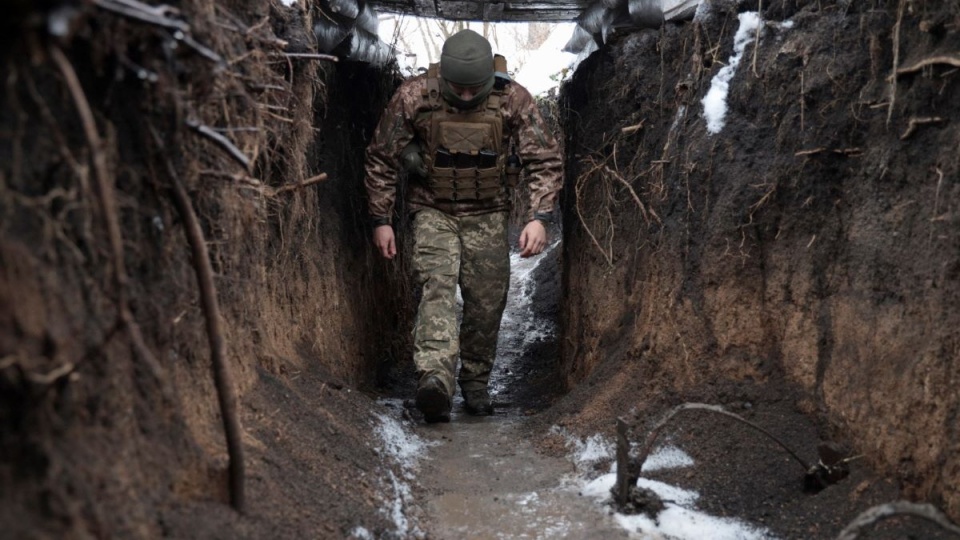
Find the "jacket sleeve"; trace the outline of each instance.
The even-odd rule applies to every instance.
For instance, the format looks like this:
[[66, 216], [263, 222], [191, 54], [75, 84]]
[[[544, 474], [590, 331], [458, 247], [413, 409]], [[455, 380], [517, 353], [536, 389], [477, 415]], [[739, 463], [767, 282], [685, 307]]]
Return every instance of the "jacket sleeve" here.
[[511, 126], [517, 141], [517, 153], [522, 161], [530, 195], [530, 209], [526, 218], [531, 221], [537, 214], [551, 214], [554, 210], [563, 179], [563, 164], [559, 144], [544, 121], [534, 98], [523, 86], [512, 82], [508, 105], [511, 121]]
[[381, 118], [366, 152], [364, 184], [368, 195], [368, 207], [370, 216], [375, 225], [391, 224], [396, 197], [400, 155], [401, 151], [412, 139], [414, 134], [412, 121], [413, 113], [412, 107], [416, 106], [409, 97], [413, 92], [412, 84], [409, 80], [399, 88], [389, 102]]

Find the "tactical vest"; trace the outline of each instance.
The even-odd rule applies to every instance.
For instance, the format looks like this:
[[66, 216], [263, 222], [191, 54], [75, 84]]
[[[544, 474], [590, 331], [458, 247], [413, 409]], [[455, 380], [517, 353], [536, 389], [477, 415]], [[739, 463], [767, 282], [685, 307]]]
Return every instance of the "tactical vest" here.
[[504, 123], [500, 108], [504, 94], [502, 85], [495, 84], [482, 106], [471, 112], [452, 112], [442, 98], [440, 90], [439, 64], [430, 64], [423, 96], [428, 102], [430, 114], [428, 139], [425, 143], [424, 162], [428, 172], [427, 183], [437, 202], [445, 204], [469, 201], [474, 207], [488, 204], [492, 208], [501, 205], [507, 189], [504, 174], [506, 163], [506, 154], [503, 144]]

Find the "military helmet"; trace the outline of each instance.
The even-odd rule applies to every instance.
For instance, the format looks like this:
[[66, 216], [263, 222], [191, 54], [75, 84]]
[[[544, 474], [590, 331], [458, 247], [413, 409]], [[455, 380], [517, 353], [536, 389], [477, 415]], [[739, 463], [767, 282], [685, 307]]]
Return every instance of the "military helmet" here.
[[453, 35], [445, 41], [442, 50], [440, 64], [440, 76], [445, 80], [451, 83], [462, 86], [474, 86], [486, 84], [494, 75], [493, 57], [492, 48], [488, 40], [473, 30], [465, 29]]

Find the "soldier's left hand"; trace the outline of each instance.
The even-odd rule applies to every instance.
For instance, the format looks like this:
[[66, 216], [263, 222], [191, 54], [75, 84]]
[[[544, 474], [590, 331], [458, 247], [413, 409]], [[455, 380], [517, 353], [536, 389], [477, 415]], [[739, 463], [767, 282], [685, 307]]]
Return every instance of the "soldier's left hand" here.
[[544, 225], [538, 220], [531, 220], [524, 228], [521, 233], [519, 240], [519, 247], [521, 250], [520, 256], [524, 258], [539, 254], [545, 249], [547, 241], [546, 231]]

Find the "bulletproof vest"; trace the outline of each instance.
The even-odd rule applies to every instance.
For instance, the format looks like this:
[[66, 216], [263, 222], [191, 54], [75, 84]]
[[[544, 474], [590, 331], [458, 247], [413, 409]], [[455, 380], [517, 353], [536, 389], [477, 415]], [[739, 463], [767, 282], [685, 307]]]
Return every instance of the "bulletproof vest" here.
[[504, 173], [506, 162], [503, 140], [504, 124], [500, 109], [503, 96], [503, 85], [498, 81], [482, 105], [474, 110], [467, 112], [455, 112], [445, 104], [440, 92], [439, 64], [433, 64], [429, 67], [424, 96], [430, 107], [429, 140], [424, 141], [424, 163], [428, 172], [427, 182], [437, 202], [446, 203], [466, 202], [479, 203], [489, 202], [491, 207], [502, 205], [502, 198], [506, 193]]

